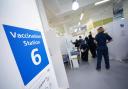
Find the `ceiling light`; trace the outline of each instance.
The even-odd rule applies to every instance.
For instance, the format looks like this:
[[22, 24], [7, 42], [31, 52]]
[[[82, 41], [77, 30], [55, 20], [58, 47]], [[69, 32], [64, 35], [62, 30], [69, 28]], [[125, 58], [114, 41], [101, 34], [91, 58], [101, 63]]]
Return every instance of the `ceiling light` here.
[[103, 1], [96, 2], [95, 5], [96, 6], [107, 2], [111, 0], [101, 0]]
[[78, 4], [77, 0], [73, 0], [72, 6], [72, 10], [77, 10], [79, 7], [79, 2]]
[[81, 13], [80, 20], [82, 20], [84, 15], [84, 13]]

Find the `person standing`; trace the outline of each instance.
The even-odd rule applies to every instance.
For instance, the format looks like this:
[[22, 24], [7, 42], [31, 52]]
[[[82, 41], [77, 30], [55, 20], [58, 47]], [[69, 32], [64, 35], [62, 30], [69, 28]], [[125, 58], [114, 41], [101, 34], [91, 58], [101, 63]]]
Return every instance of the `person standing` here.
[[79, 45], [78, 40], [78, 39], [76, 39], [75, 42], [72, 42], [72, 39], [71, 42], [78, 50]]
[[88, 37], [88, 43], [89, 49], [91, 53], [93, 58], [96, 58], [96, 45], [94, 41], [94, 38], [92, 36], [91, 31]]
[[84, 40], [83, 41], [82, 36], [79, 36], [78, 45], [78, 46], [80, 53], [80, 59], [84, 60], [83, 59], [83, 55], [84, 55], [82, 51], [81, 53], [81, 45], [83, 44]]
[[104, 33], [104, 28], [102, 27], [100, 27], [97, 29], [98, 33], [95, 38], [97, 45], [97, 63], [96, 70], [99, 70], [97, 71], [101, 70], [101, 66], [102, 56], [103, 56], [105, 61], [105, 65], [106, 69], [110, 69], [109, 57], [107, 43], [111, 42], [112, 40], [112, 36], [111, 38], [108, 34]]
[[79, 38], [78, 43], [79, 49], [81, 45], [84, 41], [80, 35]]
[[80, 46], [81, 53], [81, 57], [83, 61], [88, 62], [88, 46], [87, 42], [88, 38], [86, 36], [84, 42], [83, 40]]

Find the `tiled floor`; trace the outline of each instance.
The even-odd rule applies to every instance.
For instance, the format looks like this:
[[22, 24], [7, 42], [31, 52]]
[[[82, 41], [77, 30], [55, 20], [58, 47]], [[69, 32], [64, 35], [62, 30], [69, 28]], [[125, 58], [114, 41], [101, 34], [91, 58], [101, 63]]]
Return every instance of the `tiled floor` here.
[[117, 61], [110, 61], [111, 63], [111, 68], [110, 70], [106, 70], [104, 67], [104, 63], [102, 61], [102, 70], [99, 72], [95, 70], [96, 61], [92, 61], [88, 63], [81, 63], [79, 69], [69, 69], [68, 67], [67, 72], [68, 79], [69, 81], [70, 89], [128, 89], [128, 63], [125, 63]]

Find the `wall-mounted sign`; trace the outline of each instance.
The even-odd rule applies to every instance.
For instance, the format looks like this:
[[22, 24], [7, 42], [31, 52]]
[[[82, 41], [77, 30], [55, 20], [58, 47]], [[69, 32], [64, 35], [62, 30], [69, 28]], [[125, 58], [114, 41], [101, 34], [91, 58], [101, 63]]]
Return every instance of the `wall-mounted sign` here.
[[123, 10], [123, 2], [121, 1], [119, 2], [117, 2], [113, 3], [113, 13], [114, 19], [123, 18], [124, 17]]
[[49, 64], [48, 58], [46, 52], [44, 45], [43, 38], [42, 40], [41, 32], [37, 31], [35, 31], [27, 29], [16, 27], [7, 25], [3, 25], [5, 32], [9, 42], [11, 48], [16, 62], [21, 75], [22, 79], [24, 83], [24, 85], [26, 85], [40, 72]]

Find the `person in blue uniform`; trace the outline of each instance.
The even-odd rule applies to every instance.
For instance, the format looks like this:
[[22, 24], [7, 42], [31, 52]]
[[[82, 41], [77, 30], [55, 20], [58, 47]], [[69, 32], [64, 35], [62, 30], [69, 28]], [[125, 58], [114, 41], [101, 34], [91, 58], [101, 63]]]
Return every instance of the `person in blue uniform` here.
[[104, 33], [104, 28], [102, 27], [100, 27], [97, 29], [98, 33], [95, 38], [97, 45], [97, 64], [96, 68], [97, 70], [101, 70], [101, 66], [102, 56], [103, 56], [105, 61], [105, 65], [106, 69], [110, 69], [109, 57], [107, 43], [111, 42], [112, 40], [112, 36], [111, 38], [108, 34]]

